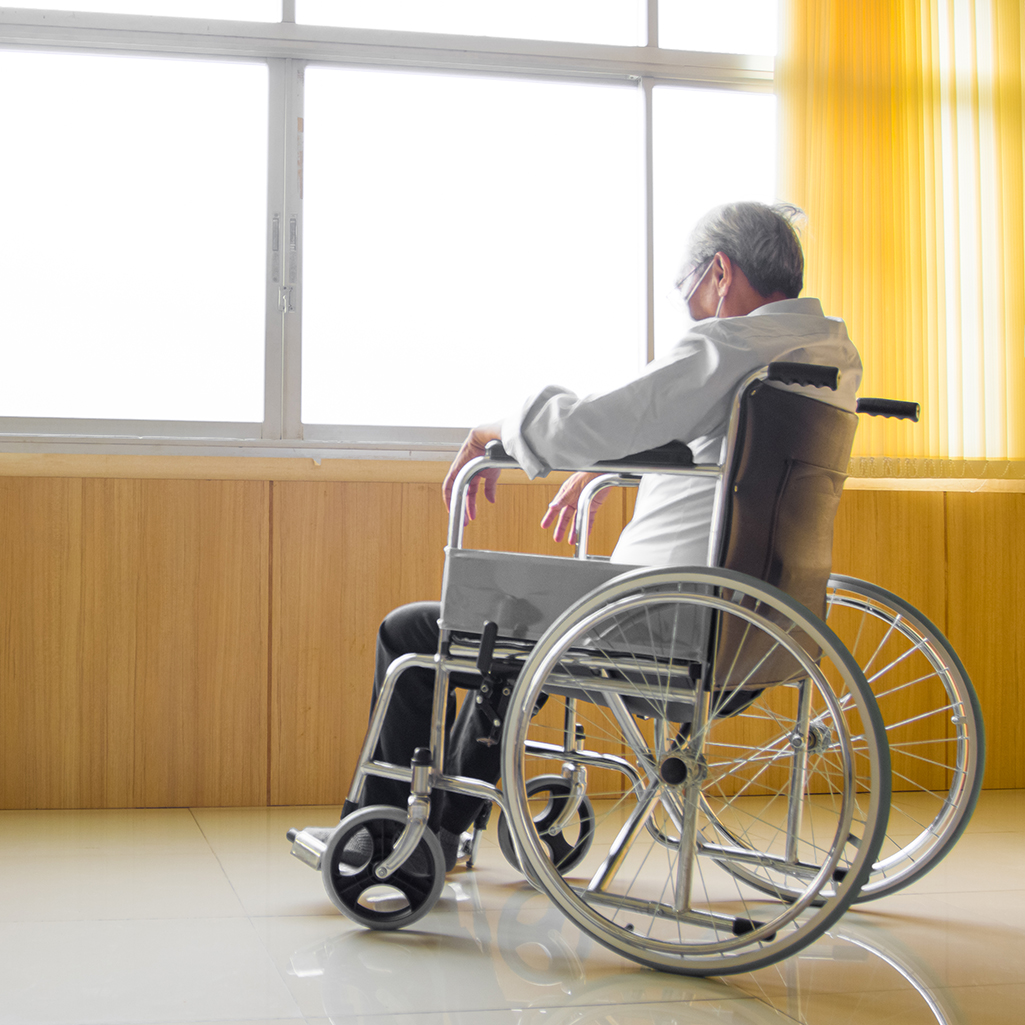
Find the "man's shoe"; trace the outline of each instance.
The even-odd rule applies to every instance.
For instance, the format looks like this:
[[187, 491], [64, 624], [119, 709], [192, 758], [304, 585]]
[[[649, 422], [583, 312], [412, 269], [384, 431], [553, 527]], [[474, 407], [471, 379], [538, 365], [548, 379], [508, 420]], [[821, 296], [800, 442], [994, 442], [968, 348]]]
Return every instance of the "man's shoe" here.
[[445, 859], [446, 873], [451, 872], [456, 866], [459, 861], [467, 859], [472, 852], [473, 840], [473, 834], [468, 831], [457, 834], [451, 832], [442, 826], [437, 833]]
[[335, 827], [321, 827], [308, 826], [302, 827], [302, 831], [326, 845]]
[[356, 831], [346, 842], [338, 859], [349, 868], [361, 869], [367, 866], [371, 860], [374, 850], [373, 841], [367, 829], [363, 828]]

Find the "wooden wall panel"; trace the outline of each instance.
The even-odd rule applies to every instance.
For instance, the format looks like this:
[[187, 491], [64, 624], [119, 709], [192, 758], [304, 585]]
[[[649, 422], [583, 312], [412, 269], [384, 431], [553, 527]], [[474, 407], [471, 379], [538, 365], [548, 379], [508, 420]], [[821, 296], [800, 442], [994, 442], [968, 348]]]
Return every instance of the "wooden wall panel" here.
[[[103, 781], [81, 781], [81, 717], [102, 714], [102, 709], [82, 708], [78, 636], [81, 619], [81, 568], [82, 485], [79, 480], [23, 481], [0, 481], [0, 614], [3, 623], [0, 650], [0, 789], [3, 808], [73, 807], [77, 801], [88, 800]], [[131, 720], [113, 714], [111, 726], [127, 726]], [[117, 782], [119, 766], [109, 766], [107, 770]]]
[[[844, 493], [834, 536], [834, 571], [874, 582], [913, 603], [943, 631], [946, 619], [946, 555], [944, 497], [940, 492], [875, 492], [851, 490]], [[940, 684], [908, 686], [926, 671], [924, 663], [910, 656], [885, 675], [885, 685], [876, 688], [884, 721], [892, 727], [894, 788], [910, 789], [909, 779], [938, 790], [950, 786], [949, 772], [923, 759], [921, 742], [931, 741], [945, 724], [929, 713], [946, 703]], [[863, 668], [868, 663], [877, 671], [905, 654], [906, 646], [900, 635], [891, 635], [878, 620], [867, 624], [860, 615], [838, 608], [828, 621]]]
[[269, 485], [264, 482], [137, 482], [141, 492], [140, 567], [138, 579], [136, 730], [134, 790], [136, 806], [261, 804], [266, 800], [268, 687]]
[[[440, 595], [446, 516], [437, 480], [389, 481], [383, 472], [369, 479], [345, 481], [228, 481], [0, 476], [0, 808], [91, 807], [339, 803], [344, 794], [366, 723], [377, 624], [392, 607]], [[835, 542], [835, 568], [887, 586], [915, 604], [949, 634], [979, 688], [989, 728], [988, 786], [1025, 786], [1025, 711], [1016, 697], [1025, 662], [1020, 624], [1025, 616], [1025, 495], [848, 490], [841, 506]], [[537, 526], [558, 481], [534, 483], [506, 474], [496, 507], [485, 505], [466, 542], [483, 547], [568, 553]], [[613, 496], [600, 513], [595, 551], [608, 553], [632, 505], [632, 492]]]
[[0, 650], [0, 806], [8, 808], [137, 807], [263, 803], [266, 789], [268, 518], [266, 482], [233, 482], [30, 479], [0, 479], [0, 596], [4, 642]]
[[272, 710], [269, 803], [339, 803], [345, 794], [367, 723], [378, 622], [394, 607], [410, 601], [435, 599], [440, 592], [445, 511], [437, 485], [409, 484], [279, 482], [275, 484], [273, 505]]
[[833, 571], [864, 579], [890, 590], [918, 608], [943, 631], [946, 623], [946, 536], [944, 494], [940, 492], [908, 492], [852, 490], [844, 491], [835, 526]]
[[992, 788], [1025, 787], [1025, 703], [1022, 699], [1025, 678], [1025, 494], [947, 494], [946, 499], [950, 545], [948, 551], [948, 638], [961, 658], [978, 692], [987, 731], [987, 762], [984, 785]]

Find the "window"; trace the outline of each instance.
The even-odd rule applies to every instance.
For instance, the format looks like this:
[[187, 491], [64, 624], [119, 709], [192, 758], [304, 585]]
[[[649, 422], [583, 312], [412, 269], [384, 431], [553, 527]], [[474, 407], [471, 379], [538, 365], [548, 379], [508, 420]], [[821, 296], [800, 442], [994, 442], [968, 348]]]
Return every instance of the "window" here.
[[[507, 413], [531, 390], [551, 380], [588, 392], [633, 375], [680, 332], [678, 314], [666, 301], [690, 220], [714, 202], [737, 197], [773, 198], [774, 126], [770, 21], [757, 30], [758, 48], [736, 57], [694, 20], [682, 25], [662, 3], [663, 30], [645, 23], [647, 0], [392, 3], [232, 0], [198, 6], [91, 0], [36, 12], [33, 6], [0, 10], [0, 86], [19, 101], [4, 105], [0, 128], [24, 156], [0, 164], [0, 188], [11, 201], [0, 270], [12, 296], [2, 344], [6, 376], [0, 387], [0, 449], [135, 451], [142, 444], [170, 452], [446, 454], [470, 424]], [[726, 108], [750, 127], [745, 144], [730, 152], [714, 115]]]
[[7, 207], [8, 244], [0, 254], [0, 276], [17, 300], [5, 311], [5, 372], [0, 381], [0, 407], [7, 416], [179, 421], [263, 421], [267, 84], [267, 65], [113, 56], [14, 52], [0, 59], [0, 93], [24, 99], [0, 110], [0, 131], [5, 139], [25, 141], [21, 159], [6, 159], [1, 174], [4, 195], [20, 199]]
[[588, 391], [608, 387], [640, 372], [645, 354], [641, 267], [643, 234], [642, 169], [643, 97], [635, 86], [315, 68], [306, 74], [303, 343], [303, 422], [455, 427], [478, 423], [515, 408], [538, 384], [538, 371]]

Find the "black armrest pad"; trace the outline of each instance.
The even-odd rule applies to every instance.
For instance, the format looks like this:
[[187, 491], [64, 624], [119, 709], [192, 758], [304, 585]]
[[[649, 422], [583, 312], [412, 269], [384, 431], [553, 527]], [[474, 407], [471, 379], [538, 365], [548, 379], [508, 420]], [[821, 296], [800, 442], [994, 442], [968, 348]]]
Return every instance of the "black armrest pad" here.
[[914, 422], [918, 422], [920, 414], [920, 405], [915, 402], [874, 398], [858, 398], [857, 403], [857, 413], [903, 419], [908, 419]]
[[603, 460], [595, 465], [613, 470], [622, 465], [629, 465], [633, 466], [640, 464], [654, 468], [667, 467], [685, 467], [694, 465], [692, 452], [684, 442], [674, 441], [653, 449], [647, 450], [633, 454], [620, 460]]
[[[596, 468], [613, 471], [622, 466], [629, 466], [635, 468], [639, 465], [649, 466], [654, 470], [664, 467], [688, 467], [694, 465], [692, 452], [685, 443], [674, 441], [653, 449], [647, 450], [616, 460], [604, 460], [594, 464]], [[491, 441], [486, 448], [486, 454], [493, 459], [505, 459], [509, 458], [500, 441]]]

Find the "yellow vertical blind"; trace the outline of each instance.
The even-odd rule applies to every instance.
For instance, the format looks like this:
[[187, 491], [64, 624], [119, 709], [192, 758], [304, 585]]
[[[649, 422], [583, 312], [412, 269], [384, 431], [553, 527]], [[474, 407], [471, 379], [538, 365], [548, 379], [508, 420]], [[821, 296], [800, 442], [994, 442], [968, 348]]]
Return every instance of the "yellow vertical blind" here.
[[781, 55], [777, 67], [781, 123], [781, 193], [808, 213], [806, 293], [821, 297], [826, 312], [844, 317], [866, 363], [861, 394], [921, 401], [924, 415], [919, 425], [873, 419], [862, 424], [856, 444], [853, 472], [866, 475], [1025, 477], [1025, 213], [1023, 209], [1025, 14], [1020, 0], [791, 0], [784, 5]]

